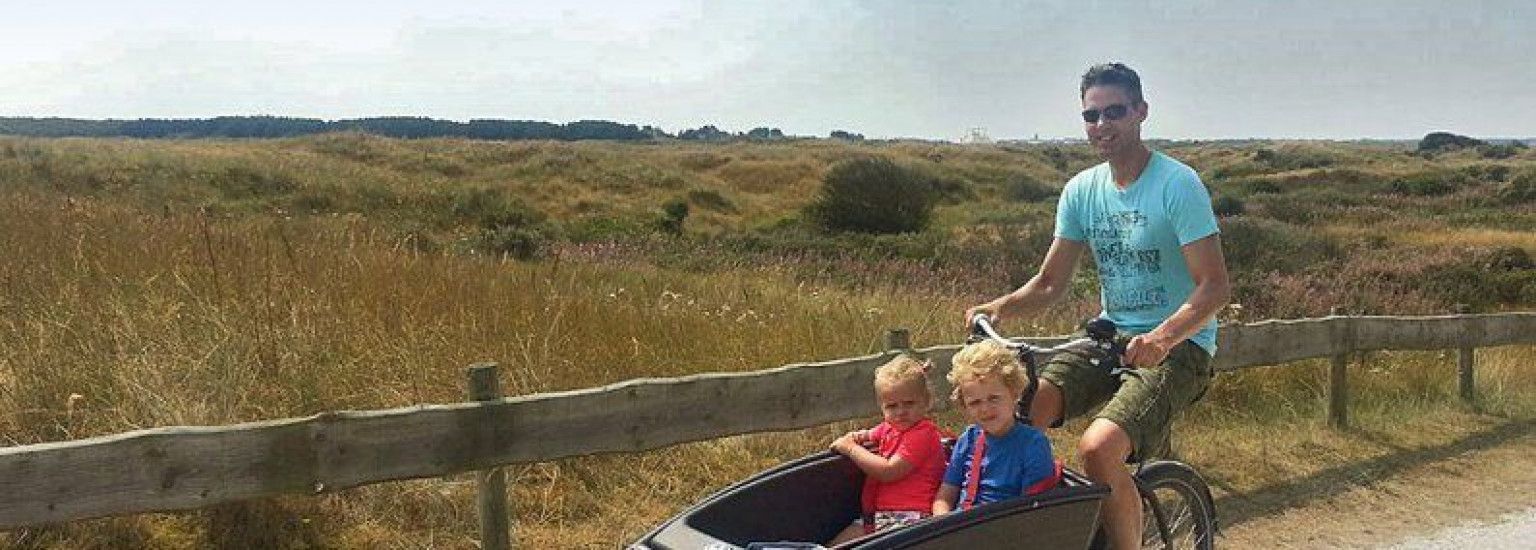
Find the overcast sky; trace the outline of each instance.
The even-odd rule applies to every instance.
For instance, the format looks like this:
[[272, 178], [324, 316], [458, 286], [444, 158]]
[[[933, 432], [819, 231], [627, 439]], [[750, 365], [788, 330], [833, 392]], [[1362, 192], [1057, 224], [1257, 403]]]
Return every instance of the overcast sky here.
[[612, 1], [255, 1], [251, 2], [4, 0], [0, 29], [0, 116], [55, 116], [89, 118], [179, 118], [264, 114], [332, 119], [390, 115], [568, 121], [593, 118], [656, 125], [673, 132], [710, 123], [737, 132], [764, 125], [805, 136], [842, 128], [875, 137], [958, 138], [975, 126], [998, 138], [1081, 136], [1077, 79], [1093, 63], [1120, 59], [1141, 73], [1151, 113], [1144, 135], [1165, 138], [1416, 138], [1436, 129], [1483, 137], [1536, 136], [1536, 1], [1287, 1], [862, 2], [835, 0]]

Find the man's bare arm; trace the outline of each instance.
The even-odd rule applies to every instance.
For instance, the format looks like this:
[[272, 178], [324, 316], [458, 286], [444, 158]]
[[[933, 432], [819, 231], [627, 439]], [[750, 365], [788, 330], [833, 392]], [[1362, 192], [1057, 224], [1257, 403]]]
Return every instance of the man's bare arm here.
[[1150, 332], [1133, 338], [1126, 348], [1125, 361], [1129, 364], [1140, 367], [1156, 365], [1162, 361], [1172, 347], [1194, 335], [1202, 329], [1208, 320], [1229, 303], [1231, 296], [1231, 288], [1218, 234], [1214, 234], [1182, 246], [1181, 250], [1195, 285], [1194, 289], [1189, 298], [1175, 313]]

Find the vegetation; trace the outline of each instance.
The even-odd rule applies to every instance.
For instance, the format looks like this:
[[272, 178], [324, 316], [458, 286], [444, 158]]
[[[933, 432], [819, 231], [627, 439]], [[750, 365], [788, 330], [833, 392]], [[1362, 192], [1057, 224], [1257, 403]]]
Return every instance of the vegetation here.
[[[0, 432], [12, 445], [61, 440], [163, 425], [204, 425], [463, 399], [463, 367], [479, 360], [500, 360], [508, 395], [587, 387], [633, 378], [750, 369], [868, 353], [880, 348], [885, 328], [909, 327], [918, 346], [956, 342], [959, 311], [1027, 280], [1050, 243], [1054, 204], [1045, 192], [1095, 161], [1090, 149], [1075, 146], [985, 147], [836, 140], [627, 143], [382, 138], [362, 132], [248, 141], [0, 138], [0, 382]], [[1344, 313], [1441, 314], [1464, 302], [1479, 311], [1530, 310], [1536, 303], [1536, 213], [1530, 207], [1536, 157], [1528, 148], [1495, 160], [1472, 148], [1421, 156], [1409, 145], [1287, 143], [1167, 144], [1162, 149], [1199, 169], [1215, 196], [1241, 201], [1219, 221], [1239, 305], [1221, 313], [1228, 322]], [[1536, 417], [1536, 380], [1527, 369], [1530, 347], [1479, 351], [1480, 409], [1457, 406], [1450, 358], [1434, 353], [1374, 353], [1351, 372], [1356, 431], [1342, 434], [1322, 427], [1326, 366], [1315, 364], [1225, 374], [1180, 424], [1178, 449], [1229, 494], [1265, 496], [1230, 500], [1224, 515], [1274, 512], [1273, 488], [1302, 483], [1338, 462], [1391, 460]], [[470, 548], [475, 534], [471, 475], [451, 479], [383, 484], [324, 497], [275, 499], [197, 512], [87, 521], [6, 533], [5, 543], [35, 548], [265, 546]], [[686, 445], [654, 453], [587, 458], [509, 468], [520, 543], [532, 547], [611, 547], [731, 480], [818, 448], [852, 424]], [[928, 197], [927, 225], [892, 234], [826, 230], [813, 222], [824, 191], [845, 178], [903, 188], [849, 186], [870, 201]], [[1084, 268], [1063, 305], [1011, 333], [1062, 333], [1098, 309], [1093, 271]], [[1057, 434], [1056, 447], [1067, 457], [1077, 425]]]
[[937, 185], [933, 178], [921, 171], [899, 165], [886, 158], [874, 157], [847, 160], [833, 166], [828, 172], [820, 197], [806, 210], [819, 224], [826, 229], [879, 234], [915, 232], [926, 228], [937, 200]]
[[[670, 138], [699, 141], [763, 140], [781, 140], [789, 138], [779, 128], [757, 127], [742, 133], [730, 133], [710, 125], [684, 130], [675, 135], [649, 125], [641, 127], [604, 120], [584, 120], [563, 124], [535, 121], [490, 119], [474, 119], [464, 123], [423, 117], [376, 117], [330, 121], [307, 118], [264, 116], [225, 116], [208, 119], [173, 119], [99, 120], [56, 118], [0, 117], [0, 135], [39, 137], [110, 137], [190, 139], [205, 138], [282, 138], [340, 132], [357, 132], [380, 136], [411, 139], [455, 137], [482, 140], [583, 140], [646, 141]], [[833, 138], [863, 140], [862, 135], [833, 131]]]
[[1447, 132], [1432, 132], [1424, 137], [1420, 142], [1418, 147], [1419, 151], [1433, 151], [1450, 150], [1485, 145], [1482, 141], [1472, 138]]

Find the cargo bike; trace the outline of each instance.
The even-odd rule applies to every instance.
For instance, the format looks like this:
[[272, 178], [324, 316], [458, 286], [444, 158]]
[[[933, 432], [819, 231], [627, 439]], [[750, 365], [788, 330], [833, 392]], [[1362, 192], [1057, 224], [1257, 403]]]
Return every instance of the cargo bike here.
[[[631, 549], [679, 550], [692, 549], [722, 550], [735, 549], [769, 550], [818, 548], [859, 517], [864, 474], [841, 453], [822, 452], [774, 467], [711, 495], [663, 523], [631, 545]], [[1099, 526], [1099, 504], [1109, 491], [1068, 467], [1056, 487], [1036, 495], [985, 504], [966, 510], [928, 518], [909, 526], [874, 533], [834, 547], [848, 550], [1042, 548], [1104, 548]], [[1214, 505], [1207, 483], [1193, 468], [1176, 460], [1160, 460], [1130, 464], [1143, 503], [1143, 548], [1210, 550], [1217, 528]], [[1016, 352], [1028, 374], [1028, 388], [1015, 411], [1026, 424], [1030, 403], [1038, 385], [1037, 366], [1056, 353], [1086, 353], [1094, 363], [1116, 375], [1123, 371], [1117, 361], [1123, 349], [1117, 341], [1114, 324], [1098, 318], [1083, 326], [1087, 335], [1050, 348], [998, 335], [985, 315], [974, 318], [969, 342], [992, 338]]]

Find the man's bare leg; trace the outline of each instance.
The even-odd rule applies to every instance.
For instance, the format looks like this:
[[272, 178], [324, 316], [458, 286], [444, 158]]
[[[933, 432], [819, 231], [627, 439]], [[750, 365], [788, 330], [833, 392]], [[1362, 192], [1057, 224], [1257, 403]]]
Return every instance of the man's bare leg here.
[[1132, 451], [1132, 444], [1126, 432], [1111, 420], [1100, 418], [1094, 420], [1081, 438], [1078, 449], [1087, 477], [1095, 482], [1108, 485], [1112, 492], [1102, 503], [1103, 527], [1111, 548], [1120, 549], [1139, 548], [1141, 541], [1141, 527], [1142, 503], [1133, 479], [1125, 467], [1125, 461]]
[[1031, 424], [1035, 427], [1043, 430], [1052, 426], [1063, 414], [1064, 401], [1062, 392], [1055, 384], [1042, 378], [1031, 403], [1030, 412]]

